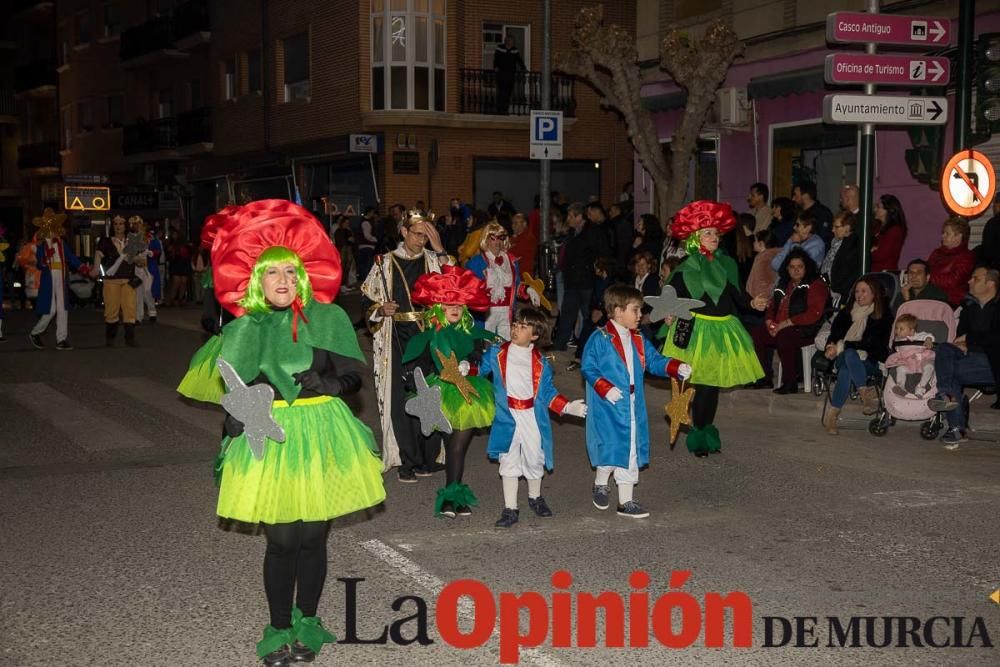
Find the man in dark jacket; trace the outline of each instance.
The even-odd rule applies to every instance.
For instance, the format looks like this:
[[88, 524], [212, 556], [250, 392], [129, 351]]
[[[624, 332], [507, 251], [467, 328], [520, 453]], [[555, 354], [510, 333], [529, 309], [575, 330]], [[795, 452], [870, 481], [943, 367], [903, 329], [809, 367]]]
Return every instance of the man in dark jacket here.
[[578, 316], [585, 318], [589, 317], [589, 308], [594, 282], [594, 263], [597, 257], [607, 253], [607, 240], [603, 228], [585, 218], [585, 206], [579, 202], [569, 205], [566, 221], [571, 229], [570, 236], [560, 250], [560, 267], [563, 275], [564, 287], [563, 301], [561, 305], [557, 332], [554, 342], [554, 350], [565, 351], [572, 335]]
[[936, 346], [935, 367], [938, 395], [927, 404], [932, 410], [947, 412], [948, 430], [940, 438], [947, 448], [954, 449], [967, 439], [968, 419], [967, 408], [963, 400], [963, 388], [968, 385], [993, 385], [1000, 376], [1000, 299], [997, 294], [1000, 283], [1000, 271], [979, 267], [974, 271], [969, 283], [970, 293], [963, 301], [955, 344], [944, 343]]
[[930, 283], [930, 267], [926, 261], [918, 258], [911, 261], [901, 279], [900, 289], [892, 303], [892, 308], [894, 312], [905, 302], [918, 299], [925, 300], [933, 300], [948, 303], [948, 296], [942, 289]]
[[828, 247], [833, 237], [832, 229], [833, 213], [829, 208], [817, 200], [817, 189], [816, 184], [810, 181], [806, 181], [794, 186], [792, 196], [793, 201], [801, 211], [814, 211], [816, 223], [813, 233], [823, 239], [824, 244]]
[[512, 36], [508, 35], [505, 39], [503, 44], [496, 46], [494, 54], [494, 69], [496, 73], [497, 89], [496, 114], [507, 115], [511, 95], [516, 79], [516, 71], [526, 69], [520, 53]]

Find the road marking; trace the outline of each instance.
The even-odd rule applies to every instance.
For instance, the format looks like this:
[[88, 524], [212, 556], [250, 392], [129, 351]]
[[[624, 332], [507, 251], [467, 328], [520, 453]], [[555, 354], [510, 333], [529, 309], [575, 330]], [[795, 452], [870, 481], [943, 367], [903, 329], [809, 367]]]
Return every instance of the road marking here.
[[[445, 586], [445, 582], [377, 538], [361, 542], [361, 546], [381, 560], [404, 574], [432, 593], [435, 597], [439, 595]], [[532, 648], [520, 648], [522, 663], [537, 665], [541, 667], [558, 667], [561, 663], [540, 650]], [[458, 614], [470, 622], [474, 622], [475, 616], [475, 606], [466, 598], [462, 598], [458, 600]], [[498, 634], [495, 629], [491, 637], [497, 638]]]
[[79, 401], [41, 382], [0, 385], [0, 391], [15, 402], [46, 421], [48, 425], [68, 438], [72, 443], [89, 452], [154, 447], [154, 443], [137, 434], [126, 419], [113, 419], [85, 406]]
[[185, 403], [175, 390], [164, 384], [142, 377], [123, 377], [121, 378], [104, 378], [100, 380], [103, 384], [128, 394], [131, 398], [155, 408], [178, 419], [183, 423], [199, 429], [221, 439], [221, 421], [224, 414], [218, 410], [201, 409]]
[[862, 499], [882, 503], [894, 508], [916, 508], [942, 505], [979, 504], [993, 502], [992, 499], [982, 497], [977, 494], [973, 494], [964, 489], [939, 489], [937, 490], [905, 490], [873, 493], [867, 496], [862, 496]]

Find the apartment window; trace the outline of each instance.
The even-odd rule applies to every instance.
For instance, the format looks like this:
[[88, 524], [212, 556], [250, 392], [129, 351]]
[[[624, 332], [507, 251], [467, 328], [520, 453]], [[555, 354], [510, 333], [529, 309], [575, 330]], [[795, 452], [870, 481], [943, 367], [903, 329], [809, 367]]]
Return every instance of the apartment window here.
[[262, 90], [262, 68], [261, 53], [260, 49], [256, 49], [247, 53], [247, 90], [248, 94], [260, 94]]
[[236, 58], [229, 58], [224, 61], [223, 66], [223, 100], [234, 100], [237, 95], [237, 81]]
[[161, 119], [172, 117], [174, 114], [174, 103], [172, 90], [167, 88], [158, 90], [157, 97], [156, 118]]
[[530, 26], [524, 25], [485, 22], [483, 26], [482, 41], [482, 69], [493, 69], [495, 52], [496, 48], [504, 43], [507, 37], [511, 37], [514, 41], [514, 45], [519, 51], [526, 68], [530, 70]]
[[117, 2], [105, 4], [103, 9], [104, 29], [104, 37], [109, 38], [117, 36], [120, 34], [121, 27], [120, 10]]
[[72, 112], [71, 107], [67, 106], [61, 110], [61, 150], [70, 150], [72, 147]]
[[282, 49], [284, 64], [284, 101], [289, 102], [302, 99], [308, 100], [310, 92], [309, 41], [309, 33], [305, 32], [286, 39], [282, 41]]
[[105, 127], [109, 129], [116, 128], [120, 128], [123, 126], [124, 114], [123, 95], [118, 94], [107, 97], [106, 102], [106, 122]]
[[446, 45], [445, 41], [446, 15], [445, 0], [373, 0], [371, 18], [372, 70], [372, 109], [387, 109], [445, 110], [445, 63]]
[[80, 12], [76, 16], [76, 45], [80, 46], [89, 44], [91, 40], [91, 35], [90, 16], [88, 11], [85, 10]]
[[188, 109], [191, 110], [199, 109], [203, 106], [202, 89], [202, 84], [200, 79], [192, 79], [187, 83], [188, 101]]
[[83, 101], [78, 103], [77, 123], [77, 131], [81, 134], [92, 132], [94, 128], [93, 109], [93, 104], [89, 101]]

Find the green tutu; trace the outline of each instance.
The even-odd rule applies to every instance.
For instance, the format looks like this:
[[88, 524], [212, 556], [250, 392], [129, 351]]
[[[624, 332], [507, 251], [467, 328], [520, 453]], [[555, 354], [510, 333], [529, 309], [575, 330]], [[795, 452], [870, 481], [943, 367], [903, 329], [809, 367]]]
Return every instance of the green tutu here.
[[754, 382], [764, 376], [751, 339], [741, 322], [732, 315], [719, 317], [694, 314], [695, 321], [688, 347], [682, 350], [673, 344], [676, 322], [666, 331], [666, 341], [662, 353], [666, 356], [678, 359], [691, 365], [693, 370], [690, 382], [701, 385], [724, 388], [739, 386]]
[[492, 383], [488, 380], [477, 376], [471, 376], [466, 378], [479, 395], [473, 398], [471, 403], [467, 403], [456, 386], [439, 378], [435, 373], [427, 377], [428, 384], [432, 386], [440, 386], [442, 390], [442, 411], [452, 426], [453, 430], [457, 431], [487, 427], [492, 424], [495, 413], [495, 403]]
[[220, 517], [248, 524], [264, 523], [269, 524], [302, 521], [324, 521], [381, 503], [386, 498], [381, 476], [382, 467], [372, 430], [356, 418], [346, 404], [338, 398], [321, 396], [300, 399], [290, 406], [284, 401], [274, 401], [273, 418], [284, 430], [286, 438], [282, 444], [267, 440], [263, 460], [255, 460], [243, 434], [230, 441], [223, 457], [222, 474], [217, 513]]

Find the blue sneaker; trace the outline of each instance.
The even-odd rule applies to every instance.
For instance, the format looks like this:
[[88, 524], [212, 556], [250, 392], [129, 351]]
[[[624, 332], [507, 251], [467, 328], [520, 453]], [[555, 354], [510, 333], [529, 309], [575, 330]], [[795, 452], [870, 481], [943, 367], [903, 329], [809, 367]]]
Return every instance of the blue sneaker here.
[[630, 501], [617, 506], [617, 515], [638, 519], [649, 517], [649, 512], [635, 501]]
[[592, 492], [592, 500], [595, 507], [600, 510], [607, 510], [609, 507], [609, 489], [608, 485], [594, 485]]
[[510, 528], [519, 521], [519, 511], [515, 509], [504, 508], [500, 518], [495, 522], [495, 526], [501, 528]]
[[953, 428], [949, 428], [940, 438], [941, 442], [944, 443], [946, 449], [951, 450], [957, 449], [960, 443], [968, 441], [967, 440], [965, 431], [956, 427]]

